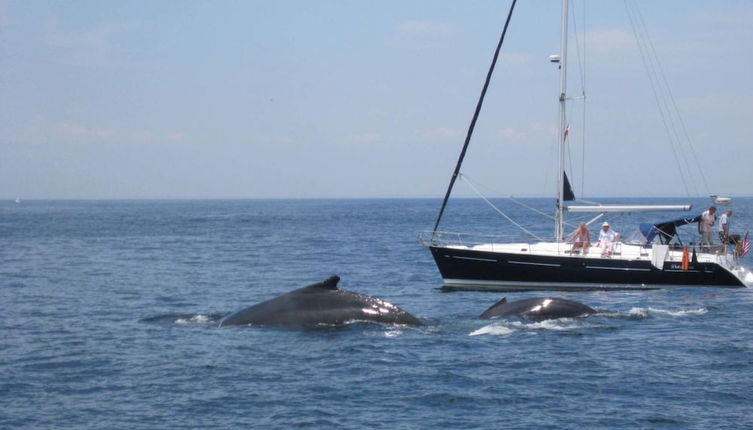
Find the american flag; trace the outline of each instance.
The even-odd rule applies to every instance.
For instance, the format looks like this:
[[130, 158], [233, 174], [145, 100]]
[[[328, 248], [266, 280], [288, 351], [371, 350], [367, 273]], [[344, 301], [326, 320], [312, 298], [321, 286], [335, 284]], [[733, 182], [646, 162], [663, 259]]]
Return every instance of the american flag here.
[[748, 237], [748, 233], [747, 231], [742, 242], [741, 249], [741, 256], [744, 256], [748, 254], [750, 249], [750, 243]]

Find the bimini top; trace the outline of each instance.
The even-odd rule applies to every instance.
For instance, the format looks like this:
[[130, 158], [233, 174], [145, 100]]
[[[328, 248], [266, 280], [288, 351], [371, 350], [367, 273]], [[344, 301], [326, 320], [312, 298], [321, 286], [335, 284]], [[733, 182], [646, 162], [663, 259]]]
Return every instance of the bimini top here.
[[675, 235], [677, 227], [693, 223], [696, 223], [700, 221], [701, 217], [699, 214], [698, 216], [686, 218], [682, 218], [656, 223], [642, 223], [639, 225], [639, 229], [642, 235], [646, 238], [646, 242], [649, 243], [653, 242], [654, 238], [658, 236], [662, 244], [668, 244]]

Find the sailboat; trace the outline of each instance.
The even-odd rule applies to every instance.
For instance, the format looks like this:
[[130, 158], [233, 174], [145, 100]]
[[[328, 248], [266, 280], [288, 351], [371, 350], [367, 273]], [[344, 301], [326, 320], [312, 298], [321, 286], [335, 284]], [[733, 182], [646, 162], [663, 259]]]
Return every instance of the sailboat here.
[[690, 211], [691, 205], [594, 205], [572, 204], [574, 195], [565, 171], [565, 145], [567, 136], [566, 95], [568, 0], [562, 1], [560, 54], [551, 56], [550, 61], [560, 64], [558, 179], [554, 223], [554, 240], [521, 241], [509, 242], [486, 237], [482, 240], [473, 239], [479, 235], [439, 231], [438, 227], [456, 179], [462, 176], [460, 170], [487, 88], [515, 6], [513, 1], [461, 153], [433, 230], [421, 233], [420, 241], [430, 250], [443, 279], [443, 288], [451, 290], [462, 289], [504, 291], [527, 290], [566, 290], [652, 289], [670, 287], [753, 287], [753, 273], [741, 264], [741, 249], [728, 251], [720, 247], [688, 247], [677, 239], [677, 227], [700, 222], [700, 216], [678, 217], [660, 222], [640, 224], [638, 238], [605, 240], [600, 247], [588, 246], [578, 249], [565, 239], [565, 213], [595, 213], [594, 221], [603, 215], [617, 212], [670, 211]]

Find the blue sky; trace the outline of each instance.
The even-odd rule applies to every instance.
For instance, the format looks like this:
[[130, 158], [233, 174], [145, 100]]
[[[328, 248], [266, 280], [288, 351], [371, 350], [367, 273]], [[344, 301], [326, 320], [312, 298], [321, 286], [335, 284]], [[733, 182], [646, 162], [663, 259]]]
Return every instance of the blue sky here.
[[[275, 198], [442, 197], [451, 174], [509, 6], [509, 1], [277, 1], [0, 1], [0, 198]], [[570, 167], [578, 196], [683, 196], [693, 194], [751, 195], [753, 153], [749, 128], [753, 121], [753, 1], [638, 2], [709, 186], [696, 177], [689, 186], [681, 182], [622, 1], [590, 1], [583, 26], [582, 1], [574, 5], [580, 41], [586, 40], [586, 124], [583, 132], [582, 102], [572, 102]], [[558, 78], [556, 69], [546, 58], [559, 50], [559, 1], [519, 1], [463, 172], [488, 196], [550, 196], [554, 193]], [[570, 69], [570, 94], [580, 92], [579, 71]], [[473, 195], [468, 186], [460, 183], [456, 195]]]

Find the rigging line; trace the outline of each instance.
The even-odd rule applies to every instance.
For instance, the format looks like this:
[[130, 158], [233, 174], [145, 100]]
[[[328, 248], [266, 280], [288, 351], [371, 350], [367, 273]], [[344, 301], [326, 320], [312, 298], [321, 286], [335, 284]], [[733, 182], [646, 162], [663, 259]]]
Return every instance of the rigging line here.
[[677, 128], [676, 113], [675, 116], [670, 108], [670, 101], [672, 101], [671, 92], [654, 45], [651, 37], [640, 10], [638, 3], [633, 0], [633, 8], [637, 27], [643, 35], [644, 44], [647, 46], [646, 51], [651, 63], [653, 74], [660, 91], [662, 99], [662, 108], [664, 109], [669, 120], [669, 125], [683, 164], [680, 168], [684, 167], [688, 173], [688, 177], [692, 186], [692, 190], [697, 196], [698, 190], [694, 179], [693, 170], [687, 156], [686, 151], [683, 151], [683, 142]]
[[580, 193], [581, 197], [585, 197], [585, 187], [586, 179], [585, 175], [586, 157], [585, 158], [586, 150], [586, 107], [585, 88], [583, 94], [584, 99], [582, 105], [582, 128], [580, 136], [581, 136], [581, 179], [580, 177], [581, 184]]
[[676, 159], [678, 170], [684, 169], [688, 181], [691, 185], [685, 187], [690, 191], [699, 196], [697, 185], [694, 179], [693, 169], [686, 153], [683, 149], [683, 140], [678, 130], [676, 117], [678, 116], [679, 110], [674, 116], [669, 102], [672, 101], [671, 93], [666, 76], [663, 72], [660, 61], [651, 37], [640, 10], [638, 3], [634, 0], [632, 4], [634, 16], [637, 28], [642, 34], [642, 38], [651, 68], [652, 76], [659, 89], [661, 100], [661, 108], [668, 121], [667, 132], [680, 155]]
[[543, 239], [539, 237], [516, 222], [511, 218], [499, 209], [491, 202], [487, 198], [481, 194], [475, 186], [467, 179], [465, 179], [465, 176], [459, 173], [460, 178], [465, 180], [465, 181], [477, 195], [493, 208], [494, 210], [505, 218], [514, 225], [520, 229], [527, 234], [531, 236], [540, 241], [543, 241]]
[[575, 37], [576, 55], [578, 60], [579, 72], [579, 76], [581, 79], [581, 87], [583, 88], [585, 85], [585, 74], [584, 65], [581, 59], [580, 40], [579, 42], [578, 33], [577, 22], [574, 7], [570, 9], [572, 17], [573, 27], [573, 33]]
[[[526, 204], [516, 199], [513, 195], [506, 198], [514, 203], [540, 215], [551, 220], [556, 218], [540, 210]], [[463, 173], [459, 174], [461, 180], [462, 178], [465, 182], [473, 187], [474, 182], [471, 177]], [[487, 186], [483, 188], [488, 188]], [[475, 188], [478, 190], [478, 187]]]
[[644, 66], [654, 97], [668, 140], [681, 176], [683, 180], [683, 184], [686, 189], [686, 193], [690, 194], [687, 185], [682, 164], [678, 155], [680, 148], [675, 135], [670, 128], [665, 105], [664, 93], [659, 85], [656, 75], [653, 59], [649, 54], [649, 49], [645, 46], [644, 39], [645, 37], [638, 27], [634, 13], [631, 8], [635, 6], [627, 0], [625, 0], [625, 6], [631, 26]]
[[[577, 56], [581, 82], [581, 91], [583, 100], [582, 107], [582, 131], [580, 135], [581, 141], [581, 159], [580, 194], [583, 195], [585, 186], [585, 129], [586, 122], [585, 118], [586, 104], [586, 71], [585, 67], [586, 63], [585, 24], [585, 13], [586, 9], [584, 0], [583, 5], [583, 51], [581, 54], [581, 44], [578, 35], [579, 33], [577, 23], [575, 7], [571, 8], [573, 25], [573, 31], [575, 38], [576, 52]], [[572, 160], [571, 162], [571, 172], [574, 173], [572, 169]], [[574, 179], [572, 184], [575, 184]]]
[[509, 196], [508, 199], [522, 207], [523, 207], [549, 219], [553, 220], [557, 219], [555, 217], [548, 214], [531, 206], [527, 205], [520, 201], [514, 198], [514, 196]]
[[581, 177], [581, 188], [580, 193], [582, 198], [586, 196], [585, 188], [586, 182], [585, 170], [586, 162], [586, 124], [587, 126], [586, 115], [587, 99], [586, 99], [587, 65], [587, 47], [586, 43], [587, 39], [586, 32], [587, 25], [586, 16], [586, 3], [584, 0], [583, 7], [583, 75], [582, 94], [583, 98], [582, 109], [582, 117], [581, 148], [582, 161], [581, 168], [582, 172]]
[[625, 0], [624, 3], [639, 50], [641, 57], [642, 58], [653, 94], [659, 108], [659, 113], [670, 141], [670, 146], [677, 165], [687, 195], [690, 196], [691, 194], [688, 188], [687, 181], [677, 154], [677, 150], [668, 126], [665, 113], [661, 106], [661, 99], [659, 95], [651, 72], [651, 68], [644, 51], [644, 48], [639, 35], [631, 12], [628, 0]]
[[602, 205], [602, 203], [593, 201], [582, 199], [577, 200], [580, 202], [586, 203], [590, 205]]
[[460, 169], [472, 136], [490, 81], [508, 28], [515, 5], [517, 0], [513, 0], [499, 41], [497, 46], [480, 95], [473, 117], [469, 126], [468, 132], [455, 169], [452, 176], [439, 213], [434, 227], [433, 231], [436, 232], [447, 204], [455, 182], [460, 172]]
[[[656, 53], [652, 40], [649, 35], [648, 39], [654, 54], [656, 62], [670, 101], [674, 109], [674, 113], [680, 124], [680, 127], [684, 135], [686, 144], [689, 148], [695, 162], [695, 166], [698, 172], [699, 171], [707, 193], [711, 193], [702, 167], [698, 159], [692, 140], [689, 135], [685, 122], [679, 110], [671, 88], [665, 74], [664, 69], [660, 60]], [[635, 7], [639, 19], [644, 28], [646, 28], [646, 34], [648, 35], [647, 27], [641, 11], [637, 4]]]
[[[514, 196], [509, 196], [508, 199], [522, 207], [523, 207], [552, 220], [556, 219], [555, 217], [547, 214], [531, 206], [527, 205], [520, 201], [514, 198]], [[574, 222], [565, 221], [565, 224], [574, 228], [576, 225]], [[463, 177], [468, 181], [467, 177]]]

